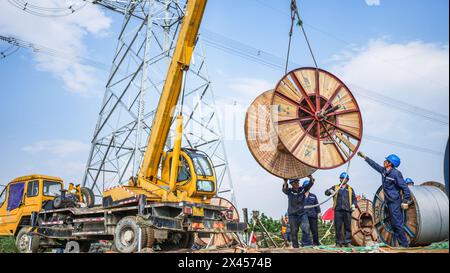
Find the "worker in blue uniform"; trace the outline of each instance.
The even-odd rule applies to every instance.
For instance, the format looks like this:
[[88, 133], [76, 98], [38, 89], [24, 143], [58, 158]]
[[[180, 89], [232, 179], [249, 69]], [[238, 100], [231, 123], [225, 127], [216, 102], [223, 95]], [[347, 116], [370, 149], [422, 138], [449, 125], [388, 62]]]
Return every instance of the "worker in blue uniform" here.
[[[319, 246], [320, 244], [319, 240], [318, 223], [319, 217], [320, 219], [321, 210], [317, 196], [309, 191], [305, 192], [305, 208], [309, 223], [312, 236], [313, 244], [315, 246]], [[306, 188], [306, 183], [302, 186]]]
[[413, 187], [415, 184], [414, 180], [410, 178], [406, 178], [405, 180], [405, 184], [406, 183], [408, 187]]
[[352, 227], [351, 229], [352, 212], [358, 207], [356, 195], [354, 189], [348, 184], [350, 177], [347, 173], [343, 172], [340, 176], [340, 184], [332, 187], [325, 192], [326, 196], [334, 196], [334, 210], [335, 214], [334, 219], [336, 238], [336, 247], [352, 247], [351, 243], [352, 241]]
[[395, 242], [397, 241], [401, 247], [408, 247], [409, 243], [404, 228], [404, 217], [402, 209], [407, 211], [412, 202], [410, 189], [405, 182], [402, 173], [397, 169], [401, 164], [401, 159], [396, 155], [389, 155], [385, 160], [383, 166], [381, 166], [361, 152], [357, 154], [364, 159], [370, 166], [382, 175], [382, 185], [386, 202], [390, 216], [391, 224], [394, 235], [392, 240]]
[[[302, 231], [302, 235], [301, 246], [311, 246], [312, 244], [310, 233], [310, 229], [308, 219], [306, 212], [304, 208], [305, 196], [305, 192], [310, 190], [314, 183], [314, 178], [311, 176], [309, 176], [309, 183], [303, 185], [306, 187], [300, 186], [300, 181], [297, 179], [289, 180], [285, 179], [282, 189], [283, 193], [288, 196], [288, 215], [291, 232], [291, 240], [293, 248], [299, 248], [298, 233], [300, 228]], [[291, 184], [291, 188], [289, 188], [288, 183]]]

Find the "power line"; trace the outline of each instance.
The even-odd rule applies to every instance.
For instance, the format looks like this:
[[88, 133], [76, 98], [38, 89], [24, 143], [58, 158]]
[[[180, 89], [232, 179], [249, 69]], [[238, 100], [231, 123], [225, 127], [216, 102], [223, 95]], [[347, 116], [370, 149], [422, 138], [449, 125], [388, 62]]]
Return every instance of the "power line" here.
[[20, 48], [20, 47], [12, 45], [11, 45], [5, 49], [1, 51], [0, 52], [0, 59], [3, 59], [13, 54], [19, 50]]
[[[434, 85], [439, 87], [448, 89], [449, 85], [434, 81], [433, 81], [426, 77], [417, 73], [416, 74], [416, 70], [406, 69], [388, 60], [381, 58], [371, 58], [376, 61], [381, 61], [391, 66], [408, 73], [409, 74], [413, 74], [418, 77]], [[310, 24], [302, 21], [303, 24], [314, 30], [347, 46], [351, 46], [351, 43], [339, 37]], [[287, 17], [290, 16], [288, 12], [283, 11], [268, 4], [260, 0], [253, 0], [261, 5], [278, 13]]]
[[[211, 31], [207, 29], [203, 29], [202, 34], [205, 44], [212, 47], [233, 55], [261, 64], [280, 71], [284, 71], [284, 59], [278, 56], [245, 44]], [[357, 85], [351, 84], [353, 86], [358, 89], [353, 92], [368, 100], [387, 106], [396, 111], [400, 111], [408, 114], [417, 116], [445, 125], [449, 126], [448, 116], [428, 110], [424, 108], [410, 104], [400, 100], [389, 97], [372, 90]], [[298, 67], [302, 65], [291, 62], [290, 65]]]
[[43, 17], [61, 17], [70, 15], [81, 9], [85, 7], [87, 3], [85, 0], [79, 0], [74, 3], [70, 3], [66, 0], [65, 2], [65, 6], [57, 6], [47, 7], [34, 4], [34, 1], [16, 0], [7, 0], [11, 5], [28, 13], [36, 16]]
[[370, 135], [365, 135], [365, 139], [385, 144], [389, 144], [395, 146], [407, 149], [436, 155], [440, 156], [444, 156], [444, 153], [433, 150], [426, 148], [408, 144], [401, 142], [386, 139]]
[[108, 71], [109, 67], [108, 65], [102, 62], [88, 58], [61, 51], [55, 50], [46, 46], [41, 45], [21, 40], [17, 38], [13, 37], [9, 37], [0, 35], [0, 40], [9, 44], [14, 47], [19, 48], [31, 49], [35, 53], [43, 53], [55, 57], [70, 60], [76, 59], [81, 61], [87, 64], [90, 64], [98, 68], [103, 70]]

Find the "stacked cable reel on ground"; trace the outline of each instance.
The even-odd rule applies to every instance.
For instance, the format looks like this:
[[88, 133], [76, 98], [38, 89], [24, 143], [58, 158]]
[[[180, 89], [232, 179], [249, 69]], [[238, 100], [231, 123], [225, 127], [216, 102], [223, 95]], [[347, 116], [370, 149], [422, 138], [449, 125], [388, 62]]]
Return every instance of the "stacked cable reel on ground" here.
[[[225, 247], [229, 247], [237, 243], [237, 239], [235, 235], [231, 234], [219, 233], [220, 234], [204, 235], [200, 234], [196, 234], [195, 240], [195, 244], [201, 247], [209, 248], [210, 247], [220, 248]], [[225, 218], [232, 222], [238, 223], [240, 219], [239, 213], [236, 207], [228, 200], [220, 197], [216, 197], [211, 200], [211, 205], [227, 208], [226, 210], [222, 212]]]
[[358, 201], [358, 206], [355, 211], [352, 212], [352, 223], [351, 221], [352, 229], [352, 245], [364, 247], [373, 245], [377, 243], [379, 238], [377, 231], [375, 228], [375, 222], [374, 215], [373, 202], [368, 199], [364, 198], [359, 200]]
[[[436, 182], [426, 182], [419, 186], [410, 187], [413, 203], [404, 213], [404, 224], [403, 228], [410, 242], [410, 246], [415, 247], [426, 246], [436, 242], [440, 242], [448, 240], [449, 236], [449, 200], [444, 185]], [[398, 242], [396, 242], [390, 221], [390, 216], [382, 187], [381, 186], [375, 195], [374, 204], [375, 227], [382, 242], [393, 247], [398, 247]]]
[[363, 125], [360, 109], [354, 97], [348, 87], [335, 76], [324, 70], [316, 68], [299, 68], [285, 75], [273, 90], [268, 91], [259, 96], [248, 109], [245, 124], [245, 134], [248, 147], [255, 160], [268, 172], [283, 179], [297, 179], [307, 177], [319, 169], [324, 170], [337, 168], [350, 161], [356, 154], [361, 142], [363, 133]]

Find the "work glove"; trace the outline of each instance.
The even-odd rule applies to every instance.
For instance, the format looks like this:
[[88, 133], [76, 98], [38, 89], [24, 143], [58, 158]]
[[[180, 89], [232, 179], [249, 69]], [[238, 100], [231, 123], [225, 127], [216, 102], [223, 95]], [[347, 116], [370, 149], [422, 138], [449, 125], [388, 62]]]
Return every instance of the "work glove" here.
[[408, 210], [410, 205], [412, 204], [412, 201], [410, 200], [403, 200], [402, 204], [401, 205], [402, 209], [404, 210]]
[[363, 152], [359, 151], [358, 153], [358, 157], [359, 156], [364, 159], [368, 158], [367, 157]]
[[335, 194], [335, 191], [332, 189], [330, 189], [326, 191], [325, 194], [327, 196], [331, 196]]
[[354, 205], [353, 206], [352, 204], [351, 209], [353, 213], [356, 209], [356, 206]]

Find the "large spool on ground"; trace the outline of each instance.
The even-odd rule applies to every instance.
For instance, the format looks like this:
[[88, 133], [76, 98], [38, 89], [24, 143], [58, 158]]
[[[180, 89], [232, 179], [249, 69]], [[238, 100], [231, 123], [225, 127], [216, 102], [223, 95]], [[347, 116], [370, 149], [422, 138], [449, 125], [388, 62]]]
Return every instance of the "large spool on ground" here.
[[378, 240], [378, 234], [375, 228], [375, 223], [373, 205], [372, 201], [366, 199], [362, 199], [358, 201], [358, 207], [352, 214], [352, 244], [356, 246], [367, 246], [370, 244], [375, 244]]
[[[427, 183], [425, 185], [410, 187], [412, 195], [413, 203], [408, 210], [404, 212], [404, 229], [410, 242], [410, 246], [425, 246], [437, 242], [448, 240], [449, 236], [449, 202], [448, 197], [445, 192], [440, 187], [433, 185], [435, 183]], [[393, 241], [393, 233], [390, 222], [390, 217], [385, 200], [383, 189], [381, 187], [376, 193], [374, 201], [375, 225], [382, 242], [392, 246], [397, 247], [398, 243]]]
[[289, 73], [282, 78], [273, 91], [266, 92], [257, 98], [249, 108], [246, 119], [245, 130], [248, 147], [258, 163], [269, 172], [279, 177], [286, 178], [303, 178], [313, 173], [318, 169], [332, 169], [341, 166], [353, 158], [359, 147], [363, 133], [362, 119], [359, 107], [355, 99], [345, 84], [329, 72], [314, 68], [300, 68]]

